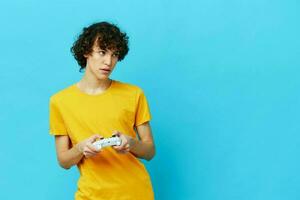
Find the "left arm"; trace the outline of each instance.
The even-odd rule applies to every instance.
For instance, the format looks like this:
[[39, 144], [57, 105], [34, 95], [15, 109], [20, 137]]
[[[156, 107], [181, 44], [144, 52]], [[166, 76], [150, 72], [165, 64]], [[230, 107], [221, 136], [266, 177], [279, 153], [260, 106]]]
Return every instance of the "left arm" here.
[[136, 129], [140, 139], [136, 139], [129, 136], [121, 133], [119, 132], [114, 132], [114, 135], [118, 135], [121, 139], [123, 143], [119, 146], [114, 146], [113, 148], [117, 150], [118, 152], [122, 153], [126, 152], [130, 152], [134, 155], [139, 158], [145, 159], [149, 161], [154, 157], [155, 153], [155, 149], [154, 140], [152, 134], [151, 127], [149, 122], [146, 122], [136, 127]]

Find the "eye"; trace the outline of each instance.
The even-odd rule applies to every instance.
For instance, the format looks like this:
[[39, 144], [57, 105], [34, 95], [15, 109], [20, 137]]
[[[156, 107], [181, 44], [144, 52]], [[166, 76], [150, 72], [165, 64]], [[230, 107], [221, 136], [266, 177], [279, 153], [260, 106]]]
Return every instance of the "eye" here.
[[117, 53], [113, 53], [112, 56], [116, 58], [120, 57], [119, 56], [119, 54]]
[[105, 55], [106, 52], [103, 50], [101, 50], [97, 52], [101, 55]]

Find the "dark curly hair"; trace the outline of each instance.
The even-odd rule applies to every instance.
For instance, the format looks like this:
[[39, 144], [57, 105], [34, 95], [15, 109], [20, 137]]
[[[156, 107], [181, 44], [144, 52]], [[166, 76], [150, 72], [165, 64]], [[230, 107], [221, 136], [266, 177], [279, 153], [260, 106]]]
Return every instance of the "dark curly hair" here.
[[77, 62], [81, 67], [79, 71], [82, 72], [83, 69], [85, 69], [87, 61], [84, 55], [87, 55], [91, 53], [93, 49], [92, 48], [96, 40], [101, 49], [106, 50], [111, 50], [115, 51], [118, 55], [118, 61], [123, 60], [127, 54], [129, 50], [128, 43], [128, 37], [125, 32], [121, 32], [119, 28], [115, 25], [107, 22], [100, 22], [92, 24], [88, 27], [83, 28], [82, 32], [74, 43], [70, 50]]

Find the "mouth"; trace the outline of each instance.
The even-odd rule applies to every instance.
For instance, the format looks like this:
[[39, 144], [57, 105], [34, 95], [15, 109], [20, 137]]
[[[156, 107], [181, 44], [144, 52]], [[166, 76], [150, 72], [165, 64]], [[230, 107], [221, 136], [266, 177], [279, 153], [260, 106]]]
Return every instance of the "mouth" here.
[[101, 69], [99, 70], [103, 73], [107, 73], [106, 74], [111, 72], [111, 70], [109, 69]]

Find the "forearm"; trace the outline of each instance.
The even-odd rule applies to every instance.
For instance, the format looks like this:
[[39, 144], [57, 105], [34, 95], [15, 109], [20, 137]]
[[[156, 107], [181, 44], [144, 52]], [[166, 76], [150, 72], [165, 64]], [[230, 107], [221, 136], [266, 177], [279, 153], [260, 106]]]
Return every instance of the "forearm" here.
[[151, 142], [143, 141], [135, 139], [132, 139], [131, 141], [130, 148], [130, 152], [136, 156], [136, 157], [148, 160], [148, 161], [152, 159], [154, 157], [155, 153], [155, 147], [153, 143]]
[[60, 166], [66, 169], [68, 169], [74, 165], [77, 165], [80, 161], [84, 155], [83, 154], [78, 145], [76, 145], [69, 149], [60, 153], [58, 159]]

